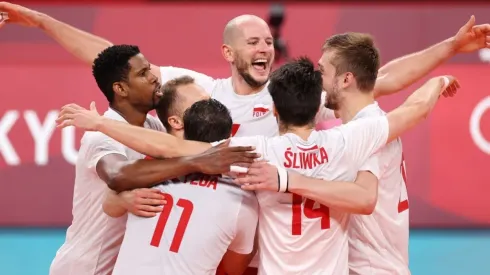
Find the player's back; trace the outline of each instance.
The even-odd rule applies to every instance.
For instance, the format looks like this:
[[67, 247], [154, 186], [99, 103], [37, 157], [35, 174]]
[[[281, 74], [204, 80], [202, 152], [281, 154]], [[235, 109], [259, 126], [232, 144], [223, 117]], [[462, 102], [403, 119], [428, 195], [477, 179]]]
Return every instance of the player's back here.
[[[232, 248], [236, 253], [247, 254], [251, 252], [257, 223], [258, 207], [257, 200], [254, 193], [245, 191], [221, 177], [195, 174], [156, 186], [166, 197], [167, 203], [160, 214], [153, 218], [141, 218], [129, 214], [125, 235], [114, 271], [113, 275], [128, 274], [177, 274], [182, 275], [189, 274], [216, 274], [216, 269], [227, 249]], [[250, 235], [247, 245], [239, 247], [236, 239], [245, 229]], [[240, 220], [247, 225], [239, 224]]]
[[[405, 180], [405, 166], [403, 158], [401, 139], [397, 139], [387, 144], [377, 153], [380, 170], [377, 205], [372, 215], [352, 215], [349, 230], [350, 241], [349, 262], [350, 273], [366, 275], [375, 274], [398, 274], [403, 275], [410, 274], [408, 265], [409, 214], [407, 192]], [[376, 102], [362, 109], [354, 119], [369, 117], [385, 116], [385, 112], [380, 109]]]
[[[347, 230], [349, 214], [320, 205], [316, 202], [291, 193], [282, 193], [266, 191], [258, 191], [257, 196], [261, 210], [259, 216], [259, 248], [260, 259], [259, 274], [348, 274], [348, 241]], [[270, 138], [261, 137], [241, 138], [232, 138], [232, 145], [253, 145], [264, 158], [277, 165], [297, 172], [307, 176], [329, 180], [354, 181], [358, 171], [371, 154], [357, 155], [349, 150], [349, 146], [354, 137], [346, 131], [346, 127], [341, 126], [327, 131], [313, 131], [306, 141], [293, 134], [286, 134], [282, 136]]]

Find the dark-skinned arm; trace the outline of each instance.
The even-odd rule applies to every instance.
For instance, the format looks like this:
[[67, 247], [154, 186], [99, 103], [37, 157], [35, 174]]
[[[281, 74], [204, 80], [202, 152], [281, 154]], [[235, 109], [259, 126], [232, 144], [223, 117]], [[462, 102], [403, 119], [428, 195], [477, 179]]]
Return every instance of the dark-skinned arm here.
[[152, 160], [144, 159], [129, 161], [124, 156], [117, 154], [110, 154], [102, 158], [98, 163], [96, 168], [99, 175], [108, 185], [113, 191], [120, 192], [140, 188], [146, 188], [151, 187], [160, 182], [192, 173], [199, 172], [207, 174], [222, 174], [230, 171], [230, 166], [237, 163], [244, 164], [252, 163], [259, 155], [253, 152], [253, 147], [229, 147], [229, 141], [212, 148], [199, 155], [166, 159], [154, 159]]

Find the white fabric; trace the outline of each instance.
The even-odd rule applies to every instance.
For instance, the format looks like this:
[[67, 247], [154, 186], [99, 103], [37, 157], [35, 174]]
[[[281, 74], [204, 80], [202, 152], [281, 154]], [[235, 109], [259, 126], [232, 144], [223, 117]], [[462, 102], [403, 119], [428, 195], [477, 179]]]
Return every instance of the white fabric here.
[[[153, 218], [142, 218], [129, 214], [124, 240], [112, 275], [126, 275], [142, 274], [149, 275], [172, 274], [186, 275], [201, 274], [214, 274], [223, 256], [228, 249], [241, 254], [248, 254], [252, 251], [258, 218], [258, 204], [254, 193], [245, 191], [225, 179], [214, 176], [190, 175], [155, 187], [165, 194], [172, 194], [166, 197], [168, 202], [161, 214]], [[164, 227], [158, 246], [150, 245], [157, 234], [157, 225], [159, 219], [163, 220], [166, 216], [168, 219]], [[175, 245], [180, 238], [180, 246]]]
[[[256, 192], [260, 207], [259, 220], [259, 274], [348, 274], [348, 239], [347, 230], [349, 214], [333, 209], [329, 209], [310, 200], [306, 200], [297, 195], [266, 191]], [[330, 130], [312, 132], [307, 141], [292, 134], [269, 138], [261, 137], [234, 137], [231, 142], [231, 146], [255, 146], [258, 153], [275, 165], [312, 177], [328, 180], [354, 181], [361, 166], [377, 175], [377, 161], [367, 163], [374, 153], [387, 142], [389, 128], [388, 121], [384, 116], [379, 118], [354, 121]]]
[[[51, 265], [50, 270], [50, 275], [70, 275], [87, 274], [102, 275], [111, 274], [124, 233], [126, 216], [117, 219], [111, 218], [103, 212], [102, 205], [108, 188], [106, 183], [100, 179], [96, 171], [97, 162], [105, 156], [111, 154], [117, 154], [126, 159], [131, 160], [142, 159], [143, 155], [126, 147], [105, 135], [98, 132], [86, 132], [82, 139], [76, 166], [75, 183], [73, 199], [73, 222], [67, 230], [65, 242], [58, 251]], [[144, 127], [163, 131], [163, 127], [159, 121], [152, 116], [148, 116]], [[126, 122], [117, 112], [110, 109], [104, 113], [104, 117]]]
[[[398, 206], [403, 207], [405, 203], [408, 204], [407, 190], [404, 175], [406, 171], [403, 158], [402, 144], [400, 138], [384, 146], [377, 154], [379, 161], [380, 172], [377, 205], [372, 215], [352, 215], [349, 229], [350, 243], [349, 260], [350, 274], [374, 275], [385, 274], [393, 274], [406, 275], [410, 274], [408, 266], [409, 218], [409, 209], [399, 212]], [[376, 102], [362, 109], [354, 119], [359, 120], [386, 116], [381, 109]]]
[[[183, 68], [166, 66], [160, 68], [162, 83], [163, 84], [172, 79], [187, 75], [193, 77], [197, 84], [201, 85], [209, 94], [213, 98], [218, 100], [226, 106], [230, 110], [233, 121], [233, 136], [242, 137], [260, 135], [268, 137], [273, 137], [278, 135], [279, 131], [276, 119], [273, 113], [273, 102], [268, 90], [267, 85], [261, 92], [251, 95], [239, 95], [235, 93], [231, 80], [231, 78], [221, 79], [214, 79], [204, 74]], [[326, 93], [323, 91], [320, 109], [316, 117], [317, 122], [336, 118], [333, 111], [324, 107], [326, 97]], [[258, 255], [252, 260], [251, 267], [258, 267]], [[220, 143], [212, 143], [215, 146]]]

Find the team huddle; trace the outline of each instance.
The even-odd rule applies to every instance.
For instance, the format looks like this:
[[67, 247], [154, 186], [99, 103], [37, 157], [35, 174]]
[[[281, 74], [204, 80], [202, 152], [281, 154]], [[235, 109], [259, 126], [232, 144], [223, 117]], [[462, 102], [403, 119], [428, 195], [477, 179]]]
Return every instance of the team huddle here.
[[[379, 53], [370, 35], [354, 32], [333, 35], [322, 44], [318, 67], [307, 56], [292, 60], [272, 71], [274, 56], [273, 38], [266, 22], [254, 15], [242, 15], [231, 20], [224, 28], [222, 52], [231, 69], [231, 77], [219, 80], [188, 69], [155, 66], [146, 59], [136, 45], [116, 45], [25, 7], [3, 2], [0, 11], [10, 14], [6, 23], [16, 23], [40, 28], [70, 52], [91, 66], [95, 81], [109, 103], [109, 109], [100, 116], [93, 102], [88, 110], [73, 103], [63, 107], [58, 118], [59, 127], [74, 126], [87, 131], [83, 136], [77, 162], [73, 202], [73, 222], [67, 231], [66, 240], [51, 264], [50, 274], [245, 274], [385, 274], [410, 274], [408, 258], [409, 223], [409, 203], [406, 184], [406, 172], [400, 136], [420, 123], [429, 115], [441, 96], [453, 97], [459, 88], [456, 78], [448, 75], [430, 78], [393, 111], [383, 112], [374, 98], [399, 92], [422, 78], [453, 55], [490, 47], [490, 24], [476, 25], [473, 16], [454, 36], [427, 49], [392, 61], [380, 68]], [[326, 130], [314, 130], [318, 122], [336, 118], [342, 119], [342, 125]], [[147, 113], [155, 109], [159, 119]]]

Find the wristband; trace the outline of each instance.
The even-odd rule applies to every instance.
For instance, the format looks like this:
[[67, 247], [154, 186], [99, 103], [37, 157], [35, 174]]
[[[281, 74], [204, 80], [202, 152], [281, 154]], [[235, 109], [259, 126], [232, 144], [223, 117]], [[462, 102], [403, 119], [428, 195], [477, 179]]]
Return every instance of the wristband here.
[[445, 90], [447, 90], [445, 89], [449, 86], [450, 82], [450, 79], [448, 77], [444, 76], [442, 78], [444, 82], [443, 92]]
[[248, 172], [248, 168], [246, 168], [244, 167], [231, 165], [230, 168], [230, 172], [239, 173], [239, 174], [246, 173]]
[[278, 192], [288, 192], [288, 174], [286, 169], [279, 167], [277, 167], [278, 171]]

